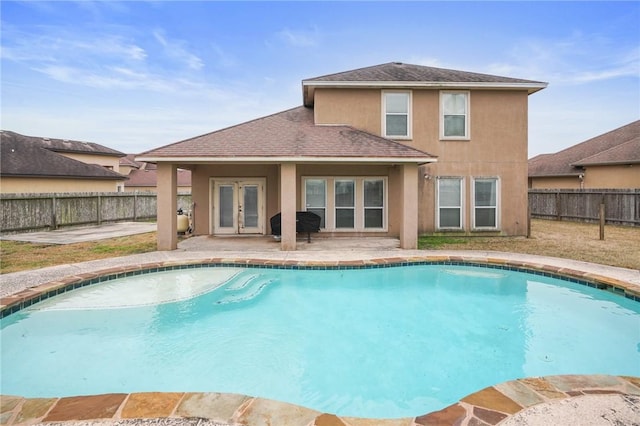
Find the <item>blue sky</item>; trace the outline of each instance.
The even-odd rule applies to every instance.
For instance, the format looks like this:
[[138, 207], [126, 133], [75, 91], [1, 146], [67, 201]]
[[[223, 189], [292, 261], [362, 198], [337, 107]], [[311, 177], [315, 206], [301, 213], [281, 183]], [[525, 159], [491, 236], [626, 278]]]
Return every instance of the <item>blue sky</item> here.
[[301, 79], [395, 61], [549, 82], [548, 88], [529, 97], [529, 156], [560, 150], [640, 118], [640, 2], [332, 2], [94, 1], [54, 2], [1, 0], [1, 128], [25, 134], [96, 142], [127, 153], [136, 153], [297, 106], [302, 103]]

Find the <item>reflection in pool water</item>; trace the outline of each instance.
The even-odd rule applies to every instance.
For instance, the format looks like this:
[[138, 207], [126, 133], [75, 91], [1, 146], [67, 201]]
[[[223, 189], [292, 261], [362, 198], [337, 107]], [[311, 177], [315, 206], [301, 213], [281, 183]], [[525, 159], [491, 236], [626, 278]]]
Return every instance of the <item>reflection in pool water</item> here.
[[508, 270], [446, 265], [419, 265], [373, 269], [307, 270], [216, 267], [153, 273], [92, 285], [41, 302], [2, 320], [2, 393], [31, 397], [150, 391], [230, 392], [281, 400], [327, 412], [360, 417], [405, 417], [438, 410], [483, 387], [520, 377], [562, 374], [607, 374], [640, 376], [640, 303], [610, 293], [565, 281]]

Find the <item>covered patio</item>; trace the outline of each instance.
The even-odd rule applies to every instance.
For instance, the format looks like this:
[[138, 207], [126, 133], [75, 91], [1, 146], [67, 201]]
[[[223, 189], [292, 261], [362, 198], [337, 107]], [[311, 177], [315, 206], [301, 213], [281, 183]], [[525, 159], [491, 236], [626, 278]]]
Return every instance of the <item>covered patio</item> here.
[[332, 238], [390, 237], [398, 240], [400, 249], [416, 249], [418, 233], [418, 202], [420, 166], [437, 160], [434, 156], [391, 140], [344, 125], [314, 125], [312, 108], [299, 107], [236, 126], [169, 145], [141, 154], [137, 160], [157, 163], [158, 189], [158, 250], [176, 250], [178, 241], [176, 212], [177, 172], [178, 168], [191, 170], [194, 234], [198, 236], [267, 236], [271, 234], [269, 218], [281, 213], [281, 237], [278, 248], [283, 251], [296, 251], [301, 243], [296, 233], [296, 211], [311, 211], [322, 216], [321, 235]]

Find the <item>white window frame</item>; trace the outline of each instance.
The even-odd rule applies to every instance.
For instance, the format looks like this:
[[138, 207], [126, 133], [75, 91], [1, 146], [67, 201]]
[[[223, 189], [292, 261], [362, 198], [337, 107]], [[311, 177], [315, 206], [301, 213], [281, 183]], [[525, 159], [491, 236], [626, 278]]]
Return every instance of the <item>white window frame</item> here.
[[[381, 120], [382, 124], [382, 136], [394, 140], [408, 140], [412, 139], [412, 91], [408, 90], [382, 90], [382, 111], [381, 109], [382, 116]], [[402, 94], [407, 95], [407, 135], [388, 135], [386, 126], [387, 108], [387, 94]], [[388, 113], [394, 115], [404, 115], [400, 113]]]
[[[302, 189], [303, 205], [306, 211], [306, 180], [324, 180], [326, 185], [325, 227], [321, 229], [328, 232], [388, 232], [388, 176], [302, 176]], [[364, 180], [383, 180], [383, 228], [365, 228], [364, 219]], [[354, 228], [336, 228], [336, 223], [335, 186], [335, 182], [342, 180], [353, 180], [355, 183]]]
[[[500, 178], [493, 176], [488, 177], [474, 177], [472, 181], [472, 194], [471, 198], [472, 208], [472, 228], [475, 230], [500, 230], [500, 208], [501, 204], [500, 189]], [[476, 206], [476, 183], [479, 181], [495, 181], [495, 206]], [[495, 209], [495, 226], [478, 226], [476, 223], [476, 209]]]
[[[325, 224], [320, 228], [326, 228], [326, 223], [328, 212], [327, 202], [328, 198], [328, 192], [329, 190], [326, 178], [317, 178], [307, 177], [303, 179], [303, 203], [305, 207], [305, 211], [312, 209], [324, 209], [324, 218]], [[312, 206], [308, 204], [307, 199], [307, 181], [309, 180], [323, 181], [324, 187], [324, 203], [322, 207], [318, 206]]]
[[[440, 140], [470, 140], [470, 91], [440, 91]], [[445, 101], [446, 95], [450, 95], [453, 94], [466, 94], [465, 112], [464, 116], [465, 118], [464, 135], [460, 136], [445, 136], [445, 115], [461, 115], [459, 114], [445, 114]]]
[[[463, 230], [465, 226], [465, 181], [464, 177], [454, 176], [444, 176], [436, 178], [436, 229], [441, 230]], [[460, 206], [441, 206], [440, 188], [439, 183], [443, 180], [458, 180], [460, 184]], [[459, 208], [460, 214], [460, 227], [444, 226], [440, 226], [440, 212], [441, 208]]]
[[[386, 229], [386, 223], [387, 217], [386, 213], [387, 209], [387, 184], [385, 179], [381, 177], [366, 177], [361, 180], [360, 188], [362, 193], [362, 228], [369, 231], [374, 230], [378, 231]], [[375, 206], [366, 206], [365, 201], [365, 187], [364, 183], [368, 181], [382, 181], [383, 187], [383, 198], [381, 207]], [[365, 214], [367, 210], [382, 210], [382, 227], [378, 228], [367, 228], [365, 221]]]

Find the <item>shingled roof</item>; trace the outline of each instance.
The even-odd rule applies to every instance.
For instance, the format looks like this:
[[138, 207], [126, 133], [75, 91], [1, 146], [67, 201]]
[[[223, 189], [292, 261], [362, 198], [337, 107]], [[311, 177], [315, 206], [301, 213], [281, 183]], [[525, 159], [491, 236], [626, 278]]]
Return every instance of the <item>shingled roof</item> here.
[[255, 162], [295, 160], [299, 162], [310, 161], [328, 161], [349, 158], [356, 162], [396, 161], [401, 162], [432, 162], [436, 158], [427, 153], [381, 137], [344, 125], [314, 125], [312, 109], [301, 106], [224, 129], [144, 152], [137, 157], [137, 161], [166, 161], [170, 159], [177, 161], [193, 162], [202, 161], [250, 161]]
[[[64, 141], [22, 135], [11, 131], [1, 131], [0, 136], [1, 161], [0, 175], [4, 177], [39, 177], [72, 178], [109, 180], [126, 180], [125, 176], [95, 164], [89, 164], [66, 157], [57, 153], [51, 149], [52, 145], [57, 145], [57, 141]], [[109, 150], [116, 154], [118, 151], [108, 149], [97, 144], [93, 144], [85, 150], [80, 150], [79, 142], [75, 141], [67, 145], [57, 151], [94, 153], [99, 148], [104, 156]]]
[[546, 87], [548, 83], [528, 80], [455, 70], [400, 63], [399, 61], [383, 64], [302, 80], [304, 105], [309, 106], [313, 105], [314, 91], [316, 87], [407, 87], [474, 88], [503, 88], [527, 90], [531, 94]]
[[576, 176], [583, 172], [583, 168], [587, 166], [600, 165], [635, 164], [640, 164], [640, 120], [626, 125], [583, 142], [553, 154], [543, 154], [530, 159], [528, 163], [530, 177], [571, 176]]

